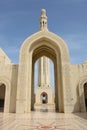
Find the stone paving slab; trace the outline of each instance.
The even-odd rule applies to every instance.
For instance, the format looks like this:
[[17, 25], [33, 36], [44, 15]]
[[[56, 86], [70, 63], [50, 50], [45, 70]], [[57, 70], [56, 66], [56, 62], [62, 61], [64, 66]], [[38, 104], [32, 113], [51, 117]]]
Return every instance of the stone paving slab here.
[[83, 113], [67, 114], [62, 113], [48, 112], [30, 112], [32, 113], [24, 114], [17, 114], [7, 113], [9, 114], [4, 113], [0, 113], [0, 130], [87, 130], [87, 113]]

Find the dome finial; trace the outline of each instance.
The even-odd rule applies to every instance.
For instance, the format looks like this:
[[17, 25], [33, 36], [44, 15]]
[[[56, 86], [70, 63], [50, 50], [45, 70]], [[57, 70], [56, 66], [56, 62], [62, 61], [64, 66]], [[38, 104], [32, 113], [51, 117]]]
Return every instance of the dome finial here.
[[44, 9], [41, 10], [40, 23], [40, 30], [47, 30], [47, 21], [46, 10]]

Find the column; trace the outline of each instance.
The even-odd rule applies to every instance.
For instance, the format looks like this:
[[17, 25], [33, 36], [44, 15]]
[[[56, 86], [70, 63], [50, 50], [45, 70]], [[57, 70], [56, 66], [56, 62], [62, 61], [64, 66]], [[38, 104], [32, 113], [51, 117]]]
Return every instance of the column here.
[[48, 86], [49, 85], [50, 87], [50, 63], [48, 62], [50, 62], [48, 58], [44, 56], [39, 59], [38, 68], [38, 85], [41, 86]]

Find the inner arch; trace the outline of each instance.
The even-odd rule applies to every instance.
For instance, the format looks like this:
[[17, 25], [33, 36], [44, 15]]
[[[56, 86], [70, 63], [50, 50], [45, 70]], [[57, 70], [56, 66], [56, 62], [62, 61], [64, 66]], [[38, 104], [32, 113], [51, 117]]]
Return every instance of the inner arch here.
[[46, 56], [54, 61], [56, 59], [56, 55], [55, 51], [51, 48], [45, 45], [44, 45], [42, 46], [41, 46], [35, 49], [33, 53], [33, 60], [35, 61], [39, 58], [43, 56]]
[[[48, 46], [44, 45], [38, 47], [33, 51], [32, 58], [32, 80], [31, 95], [31, 110], [34, 110], [34, 65], [37, 59], [38, 59], [43, 56], [45, 56], [49, 58], [53, 61], [54, 65], [54, 70], [55, 84], [55, 110], [58, 111], [62, 111], [63, 113], [63, 101], [62, 88], [63, 90], [61, 83], [61, 72], [60, 74], [61, 68], [61, 58], [60, 51], [59, 53], [58, 51], [56, 56], [56, 51], [52, 48]], [[59, 91], [60, 90], [62, 91]]]
[[0, 86], [0, 112], [4, 112], [5, 100], [5, 91], [6, 87], [5, 84], [1, 83]]

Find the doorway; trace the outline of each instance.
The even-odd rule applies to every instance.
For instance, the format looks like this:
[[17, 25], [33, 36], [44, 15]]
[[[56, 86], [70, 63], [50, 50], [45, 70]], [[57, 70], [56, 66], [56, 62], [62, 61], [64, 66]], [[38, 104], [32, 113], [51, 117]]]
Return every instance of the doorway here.
[[55, 110], [55, 104], [54, 100], [55, 96], [55, 80], [54, 67], [54, 63], [51, 59], [46, 56], [43, 56], [39, 58], [39, 60], [38, 58], [34, 64], [34, 68], [33, 75], [32, 80], [33, 78], [32, 85], [33, 83], [32, 88], [33, 88], [34, 85], [34, 89], [32, 89], [32, 96], [31, 102], [33, 102], [32, 107], [33, 109], [31, 110], [38, 110], [36, 109], [40, 110], [42, 107], [43, 109], [44, 103], [46, 107], [50, 109], [50, 107], [54, 109], [52, 110]]
[[87, 83], [85, 83], [84, 86], [84, 94], [85, 102], [86, 112], [87, 110]]
[[41, 98], [42, 104], [47, 104], [48, 101], [47, 100], [48, 98], [47, 93], [43, 92], [41, 95]]
[[2, 84], [0, 86], [0, 112], [4, 112], [4, 108], [5, 100], [5, 86], [6, 85]]

